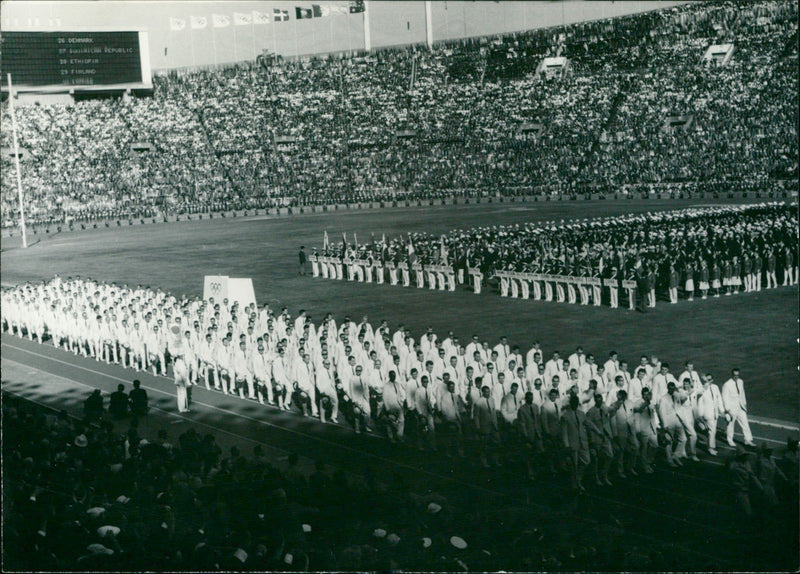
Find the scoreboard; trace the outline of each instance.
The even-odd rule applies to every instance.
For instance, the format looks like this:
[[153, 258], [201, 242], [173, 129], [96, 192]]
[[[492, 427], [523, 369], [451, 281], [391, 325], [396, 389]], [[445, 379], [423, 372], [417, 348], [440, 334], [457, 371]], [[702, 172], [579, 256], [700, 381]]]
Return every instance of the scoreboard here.
[[14, 90], [30, 88], [106, 89], [110, 87], [124, 87], [139, 88], [152, 86], [146, 33], [134, 31], [116, 31], [110, 32], [92, 31], [88, 32], [4, 32], [0, 34], [1, 50], [2, 87], [7, 89], [7, 74], [11, 73]]

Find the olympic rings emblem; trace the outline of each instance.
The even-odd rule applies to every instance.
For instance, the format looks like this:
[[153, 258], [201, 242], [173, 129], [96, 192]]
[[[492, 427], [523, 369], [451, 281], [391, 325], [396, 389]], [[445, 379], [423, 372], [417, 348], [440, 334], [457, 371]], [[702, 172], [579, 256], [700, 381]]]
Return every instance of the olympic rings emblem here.
[[218, 293], [221, 291], [222, 285], [220, 282], [212, 282], [209, 284], [209, 288], [212, 293]]

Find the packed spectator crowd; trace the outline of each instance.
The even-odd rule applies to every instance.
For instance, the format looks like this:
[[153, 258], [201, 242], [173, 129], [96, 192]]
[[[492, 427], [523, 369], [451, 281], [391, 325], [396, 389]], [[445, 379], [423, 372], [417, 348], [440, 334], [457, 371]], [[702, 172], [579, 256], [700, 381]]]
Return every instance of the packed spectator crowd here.
[[[414, 46], [354, 55], [241, 64], [230, 68], [156, 75], [154, 96], [78, 101], [73, 105], [17, 107], [20, 145], [29, 151], [31, 160], [23, 161], [23, 182], [32, 220], [40, 221], [236, 209], [494, 194], [564, 193], [668, 190], [759, 191], [797, 189], [797, 6], [795, 2], [764, 0], [743, 6], [731, 1], [697, 3], [638, 15], [507, 35], [442, 43], [429, 50]], [[724, 66], [710, 65], [702, 59], [708, 45], [734, 43], [734, 57]], [[13, 177], [2, 178], [3, 225], [9, 225], [17, 206]], [[543, 56], [567, 56], [569, 68], [553, 77], [535, 73]], [[689, 128], [665, 129], [667, 116], [693, 115]], [[7, 103], [3, 107], [2, 146], [11, 145]], [[150, 152], [132, 151], [139, 143], [153, 146]], [[3, 173], [11, 173], [14, 165], [4, 157]]]
[[[347, 278], [353, 280], [356, 274], [351, 267], [363, 265], [367, 271], [359, 269], [358, 277], [383, 283], [387, 271], [392, 284], [399, 284], [397, 267], [401, 268], [405, 287], [413, 280], [420, 286], [426, 283], [408, 275], [424, 275], [429, 265], [449, 267], [451, 276], [463, 284], [470, 269], [477, 268], [482, 272], [474, 277], [476, 292], [480, 292], [480, 277], [491, 277], [500, 270], [578, 278], [641, 279], [647, 286], [636, 286], [643, 294], [652, 291], [667, 295], [672, 302], [677, 302], [678, 288], [691, 300], [697, 292], [703, 297], [762, 290], [762, 277], [767, 288], [798, 284], [797, 246], [799, 239], [797, 205], [773, 202], [750, 205], [690, 208], [679, 210], [591, 219], [458, 229], [442, 235], [416, 233], [387, 240], [383, 237], [360, 246], [354, 243], [329, 244], [318, 251], [326, 262], [341, 260], [348, 268]], [[538, 300], [544, 290], [530, 274]], [[337, 278], [336, 273], [323, 273], [324, 277]], [[516, 275], [519, 281], [526, 280], [524, 275]]]
[[[536, 344], [526, 352], [503, 338], [494, 346], [476, 336], [462, 343], [452, 332], [442, 339], [430, 329], [417, 340], [401, 325], [393, 332], [385, 321], [375, 328], [364, 318], [359, 324], [346, 317], [339, 326], [330, 313], [317, 325], [301, 310], [298, 317], [251, 304], [241, 308], [237, 302], [176, 298], [161, 291], [56, 277], [51, 281], [2, 291], [3, 330], [41, 342], [50, 337], [55, 347], [132, 368], [167, 375], [171, 371], [177, 380], [249, 399], [337, 424], [340, 413], [357, 434], [379, 432], [395, 443], [409, 440], [421, 449], [440, 449], [449, 457], [469, 457], [486, 468], [504, 458], [524, 463], [530, 478], [537, 472], [557, 472], [562, 457], [570, 470], [573, 489], [583, 490], [582, 475], [589, 464], [598, 487], [608, 483], [612, 461], [618, 475], [652, 473], [657, 452], [665, 455], [667, 465], [680, 466], [687, 457], [697, 461], [698, 429], [705, 429], [707, 451], [715, 456], [717, 420], [725, 416], [727, 443], [733, 447], [734, 425], [741, 425], [746, 445], [752, 445], [742, 381], [736, 368], [720, 391], [710, 373], [698, 373], [689, 360], [678, 376], [654, 356], [630, 364], [613, 351], [605, 362], [579, 348], [567, 358]], [[596, 454], [589, 458], [589, 445]]]

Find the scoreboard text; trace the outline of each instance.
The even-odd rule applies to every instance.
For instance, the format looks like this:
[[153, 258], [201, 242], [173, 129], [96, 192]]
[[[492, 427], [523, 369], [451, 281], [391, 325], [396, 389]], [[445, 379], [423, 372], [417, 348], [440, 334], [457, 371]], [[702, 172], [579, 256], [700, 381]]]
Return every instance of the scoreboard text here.
[[4, 32], [0, 37], [2, 41], [2, 86], [6, 86], [8, 72], [12, 75], [13, 86], [68, 86], [83, 87], [123, 84], [139, 84], [143, 82], [140, 49], [139, 32]]

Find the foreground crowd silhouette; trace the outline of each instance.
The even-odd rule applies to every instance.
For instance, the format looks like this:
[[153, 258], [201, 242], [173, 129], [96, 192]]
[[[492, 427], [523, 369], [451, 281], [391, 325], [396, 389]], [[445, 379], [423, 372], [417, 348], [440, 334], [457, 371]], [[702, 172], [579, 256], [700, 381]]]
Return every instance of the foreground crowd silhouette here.
[[[190, 570], [307, 571], [341, 570], [372, 571], [429, 570], [466, 571], [508, 569], [540, 570], [601, 568], [634, 570], [694, 564], [712, 570], [716, 563], [699, 560], [666, 540], [645, 545], [606, 525], [565, 526], [563, 513], [527, 509], [521, 514], [519, 502], [486, 504], [466, 511], [453, 506], [437, 492], [413, 492], [398, 476], [356, 478], [317, 462], [313, 471], [301, 471], [296, 455], [284, 463], [270, 463], [260, 445], [245, 453], [235, 445], [223, 451], [211, 434], [201, 435], [194, 426], [171, 437], [164, 429], [142, 437], [135, 419], [123, 430], [107, 418], [95, 422], [74, 419], [65, 412], [54, 413], [4, 393], [3, 400], [3, 559], [5, 569], [60, 571]], [[780, 457], [749, 457], [731, 468], [734, 476], [751, 473], [787, 472], [796, 491], [797, 450], [793, 445]], [[783, 498], [782, 482], [777, 493]]]
[[[416, 46], [338, 57], [237, 64], [229, 68], [156, 75], [153, 96], [79, 101], [72, 105], [18, 107], [19, 143], [30, 155], [21, 165], [30, 222], [140, 217], [222, 210], [466, 196], [588, 192], [780, 191], [797, 189], [797, 4], [772, 0], [749, 3], [706, 2], [626, 17], [494, 37], [441, 43], [429, 50]], [[3, 226], [11, 225], [17, 204], [14, 178], [2, 178]], [[549, 79], [535, 73], [543, 57], [557, 55], [569, 58], [570, 70]], [[736, 47], [732, 60], [722, 67], [702, 60], [707, 46], [731, 42]], [[694, 116], [687, 129], [664, 129], [668, 117]], [[11, 146], [10, 121], [3, 105], [2, 145]], [[141, 154], [130, 149], [137, 142], [153, 146], [152, 151]], [[13, 162], [3, 156], [3, 171], [13, 173]]]

